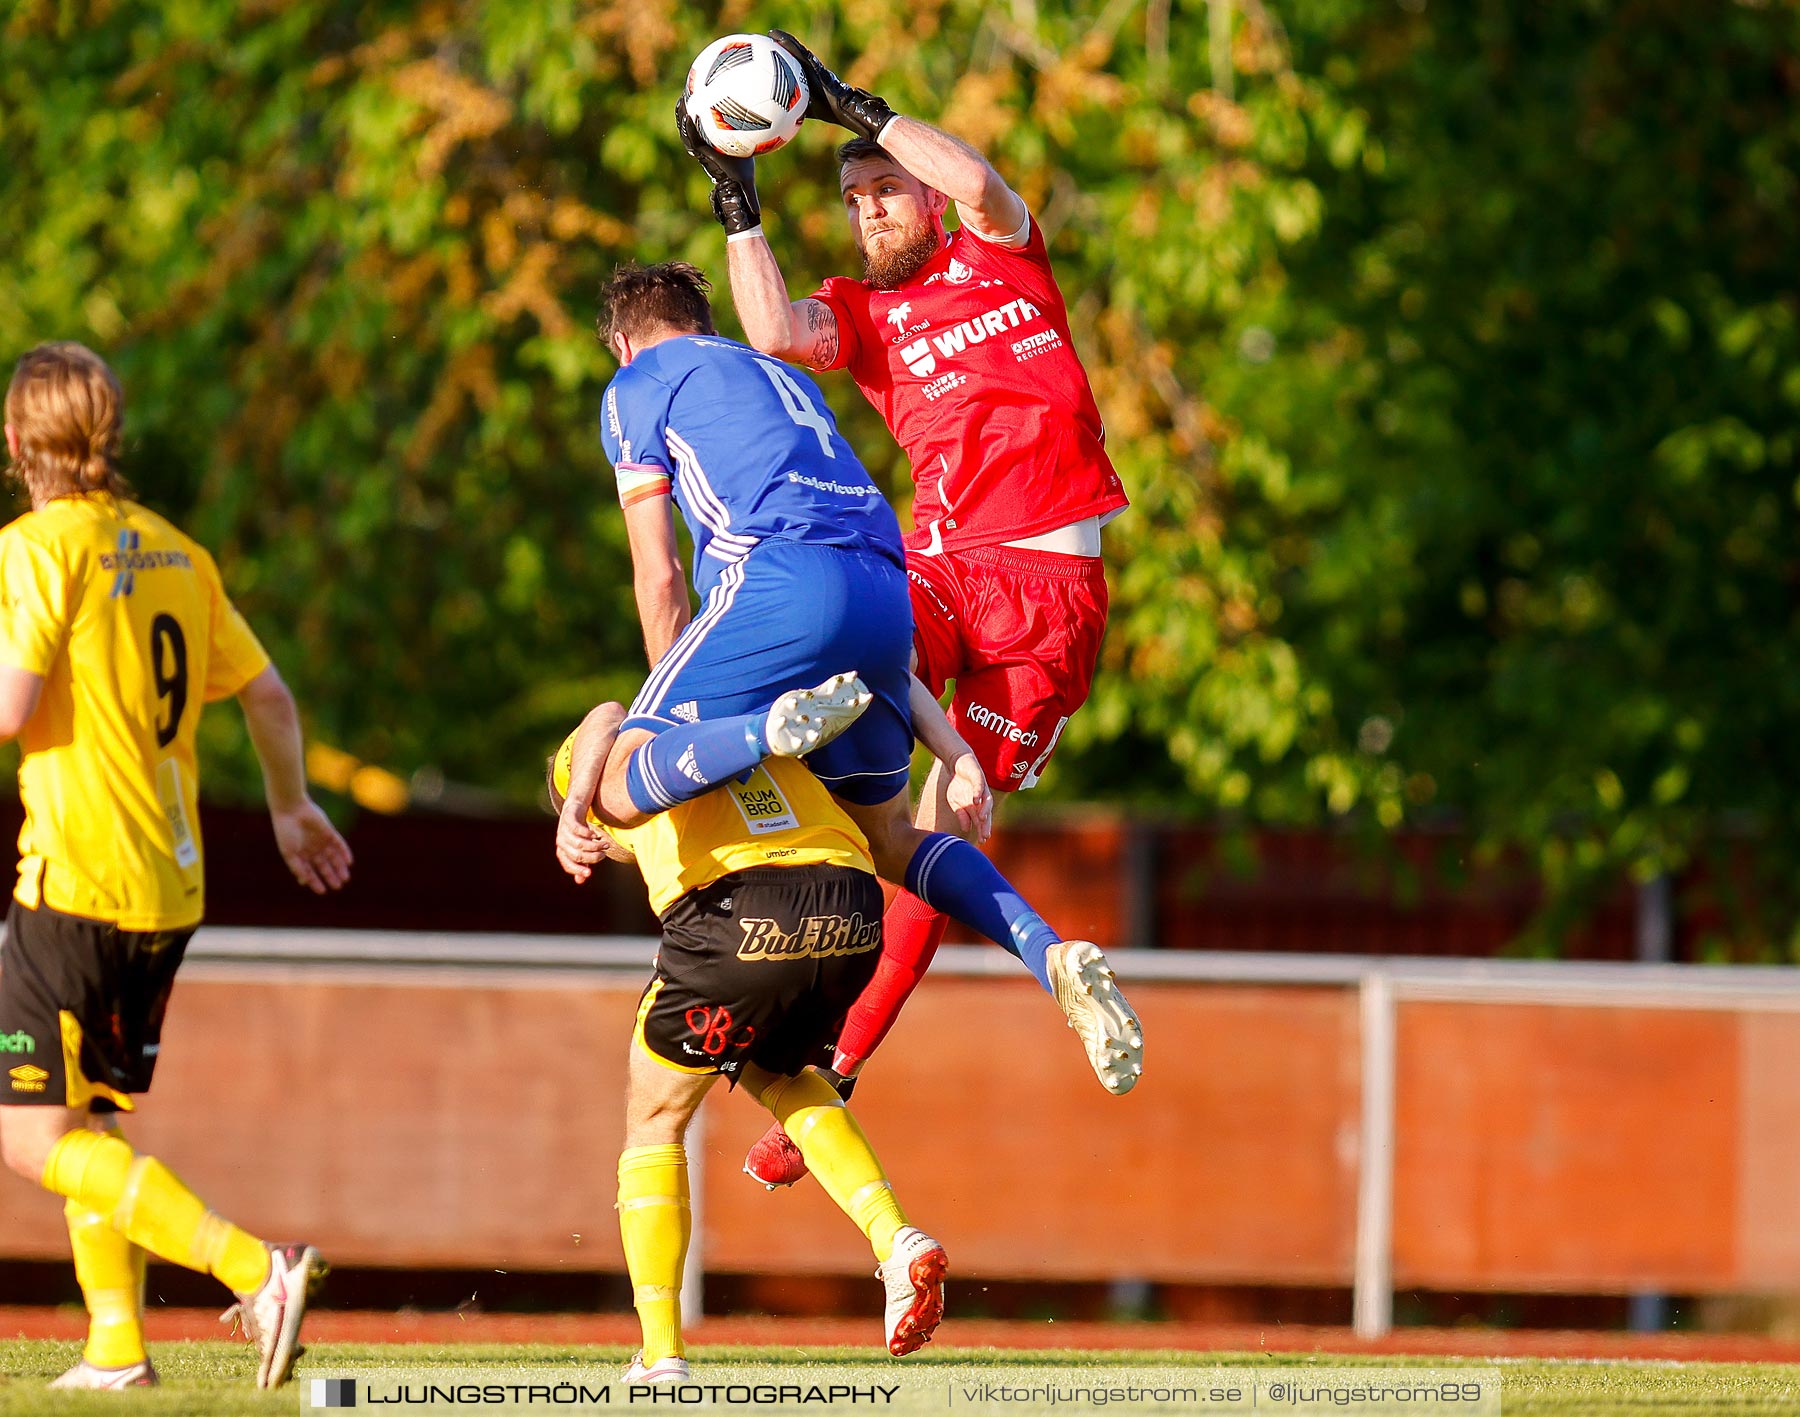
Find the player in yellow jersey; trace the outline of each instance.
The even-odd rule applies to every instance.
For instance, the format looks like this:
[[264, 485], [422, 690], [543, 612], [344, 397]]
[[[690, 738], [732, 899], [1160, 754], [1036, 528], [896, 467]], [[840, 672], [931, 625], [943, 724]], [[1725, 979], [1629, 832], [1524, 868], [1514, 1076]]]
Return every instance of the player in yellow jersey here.
[[0, 1142], [7, 1167], [63, 1197], [78, 1278], [91, 1319], [83, 1359], [52, 1386], [115, 1389], [156, 1384], [141, 1329], [145, 1252], [214, 1275], [237, 1294], [240, 1320], [259, 1353], [258, 1386], [277, 1387], [291, 1374], [307, 1293], [323, 1267], [311, 1246], [267, 1244], [213, 1213], [159, 1160], [133, 1151], [115, 1121], [151, 1083], [174, 976], [203, 910], [203, 855], [197, 816], [196, 728], [203, 703], [236, 696], [261, 763], [278, 848], [298, 881], [320, 894], [348, 880], [350, 850], [306, 792], [295, 701], [226, 593], [211, 556], [167, 521], [134, 502], [116, 466], [124, 404], [112, 370], [78, 343], [37, 346], [20, 360], [5, 397], [5, 435], [13, 473], [29, 494], [32, 509], [0, 531], [0, 737], [21, 740], [20, 790], [26, 816], [0, 960]]
[[[888, 1351], [902, 1357], [927, 1343], [942, 1317], [945, 1252], [938, 1242], [906, 1220], [884, 1171], [836, 1090], [807, 1064], [831, 1041], [874, 969], [880, 953], [882, 897], [866, 836], [807, 767], [793, 756], [770, 756], [743, 777], [630, 826], [604, 825], [592, 812], [625, 709], [606, 703], [592, 711], [551, 762], [551, 793], [559, 809], [558, 858], [582, 882], [603, 854], [636, 861], [664, 929], [653, 976], [639, 1006], [629, 1063], [625, 1146], [619, 1165], [618, 1210], [644, 1341], [625, 1377], [631, 1383], [675, 1383], [689, 1377], [680, 1328], [679, 1287], [690, 1232], [684, 1132], [706, 1093], [721, 1074], [742, 1085], [787, 1128], [827, 1193], [869, 1239], [886, 1292], [885, 1320]], [[939, 713], [919, 726], [933, 750], [974, 759]], [[977, 834], [988, 825], [992, 799], [978, 775], [960, 802]]]

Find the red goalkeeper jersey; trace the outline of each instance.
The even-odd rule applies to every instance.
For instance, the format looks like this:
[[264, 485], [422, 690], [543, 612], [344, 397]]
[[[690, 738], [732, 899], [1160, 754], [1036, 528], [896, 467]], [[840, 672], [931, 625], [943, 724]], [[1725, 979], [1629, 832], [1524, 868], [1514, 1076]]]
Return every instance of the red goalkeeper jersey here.
[[843, 276], [828, 280], [815, 295], [835, 312], [842, 339], [836, 367], [846, 367], [884, 419], [910, 461], [915, 486], [914, 527], [907, 545], [919, 549], [965, 549], [1031, 536], [1092, 516], [1108, 517], [1129, 501], [1103, 446], [1103, 428], [1091, 388], [1073, 346], [1065, 303], [1055, 282], [1042, 233], [1033, 219], [1026, 244], [1010, 248], [961, 229], [903, 287], [889, 292]]

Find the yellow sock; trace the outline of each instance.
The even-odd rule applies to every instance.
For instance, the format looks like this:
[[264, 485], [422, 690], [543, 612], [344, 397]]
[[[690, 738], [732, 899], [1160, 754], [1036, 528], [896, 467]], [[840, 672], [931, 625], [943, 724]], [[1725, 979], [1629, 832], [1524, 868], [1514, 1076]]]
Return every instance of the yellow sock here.
[[650, 1365], [663, 1358], [686, 1354], [681, 1336], [680, 1287], [690, 1235], [691, 1217], [685, 1150], [681, 1143], [626, 1149], [618, 1164], [618, 1207], [624, 1249], [643, 1336], [643, 1361]]
[[857, 1224], [871, 1243], [877, 1262], [885, 1262], [891, 1253], [895, 1235], [907, 1222], [882, 1168], [859, 1125], [833, 1089], [814, 1072], [804, 1072], [790, 1079], [778, 1079], [760, 1098], [801, 1151], [808, 1166], [832, 1200]]
[[76, 1274], [91, 1321], [84, 1356], [89, 1363], [106, 1368], [122, 1368], [144, 1361], [146, 1354], [142, 1324], [142, 1287], [145, 1251], [112, 1229], [107, 1217], [71, 1199], [64, 1204]]
[[151, 1156], [138, 1156], [121, 1136], [78, 1129], [66, 1133], [52, 1148], [41, 1183], [48, 1189], [104, 1217], [118, 1234], [160, 1257], [198, 1271], [212, 1273], [236, 1293], [255, 1291], [268, 1276], [269, 1258], [262, 1242], [211, 1212], [168, 1168]]

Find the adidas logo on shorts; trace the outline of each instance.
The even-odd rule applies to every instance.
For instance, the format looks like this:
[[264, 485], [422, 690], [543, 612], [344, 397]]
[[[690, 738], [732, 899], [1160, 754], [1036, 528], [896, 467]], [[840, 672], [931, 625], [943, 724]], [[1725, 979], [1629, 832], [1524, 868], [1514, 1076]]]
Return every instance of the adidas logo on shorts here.
[[687, 701], [671, 707], [670, 712], [673, 717], [685, 722], [693, 723], [699, 720], [697, 701]]

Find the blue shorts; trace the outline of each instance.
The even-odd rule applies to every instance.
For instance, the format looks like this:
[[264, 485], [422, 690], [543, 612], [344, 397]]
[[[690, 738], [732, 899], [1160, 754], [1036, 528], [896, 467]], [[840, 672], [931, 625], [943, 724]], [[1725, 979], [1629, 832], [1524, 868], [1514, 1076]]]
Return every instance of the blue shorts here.
[[699, 611], [648, 677], [622, 726], [660, 732], [679, 723], [723, 718], [764, 709], [785, 691], [813, 687], [838, 672], [856, 671], [874, 695], [874, 701], [843, 735], [803, 760], [832, 793], [856, 805], [876, 805], [907, 789], [913, 743], [909, 701], [913, 623], [909, 590], [903, 567], [877, 553], [783, 540], [765, 540], [721, 574]]

